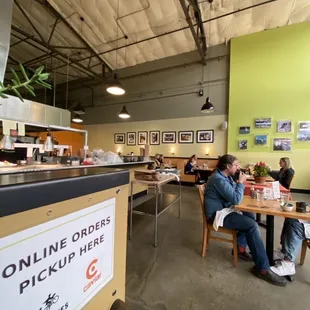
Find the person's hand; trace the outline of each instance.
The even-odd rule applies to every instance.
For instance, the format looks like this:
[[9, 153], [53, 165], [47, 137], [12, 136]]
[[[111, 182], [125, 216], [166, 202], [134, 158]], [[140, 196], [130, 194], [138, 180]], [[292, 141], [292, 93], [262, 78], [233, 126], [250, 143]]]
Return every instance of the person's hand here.
[[239, 183], [243, 183], [242, 184], [246, 181], [247, 177], [244, 173], [240, 171], [239, 178]]

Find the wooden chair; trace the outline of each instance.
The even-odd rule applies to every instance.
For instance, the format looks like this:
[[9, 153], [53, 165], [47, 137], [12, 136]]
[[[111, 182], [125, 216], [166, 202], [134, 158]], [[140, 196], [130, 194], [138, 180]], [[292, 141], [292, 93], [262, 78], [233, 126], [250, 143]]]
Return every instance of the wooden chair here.
[[219, 227], [218, 232], [233, 236], [232, 237], [232, 239], [228, 239], [214, 236], [211, 233], [215, 231], [213, 227], [213, 224], [209, 223], [205, 214], [205, 209], [204, 194], [206, 186], [206, 184], [202, 184], [204, 185], [196, 185], [196, 186], [198, 190], [202, 209], [203, 223], [203, 234], [202, 249], [201, 256], [205, 258], [206, 252], [207, 244], [209, 244], [209, 240], [211, 239], [222, 242], [230, 243], [233, 245], [234, 261], [234, 267], [237, 267], [238, 261], [238, 256], [237, 235], [237, 231], [235, 230], [228, 229], [221, 227]]
[[303, 240], [301, 253], [300, 264], [300, 265], [304, 265], [306, 255], [307, 251], [307, 247], [308, 248], [310, 249], [310, 239], [307, 239]]

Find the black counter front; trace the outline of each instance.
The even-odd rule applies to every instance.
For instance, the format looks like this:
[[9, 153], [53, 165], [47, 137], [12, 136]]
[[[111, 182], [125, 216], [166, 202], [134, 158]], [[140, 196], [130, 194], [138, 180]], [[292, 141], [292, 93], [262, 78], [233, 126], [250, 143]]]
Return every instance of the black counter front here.
[[24, 173], [4, 175], [0, 175], [0, 217], [6, 216], [63, 201], [79, 197], [112, 188], [124, 185], [129, 183], [129, 171], [119, 169], [107, 168], [95, 168], [80, 168], [67, 170], [47, 171], [28, 173]]

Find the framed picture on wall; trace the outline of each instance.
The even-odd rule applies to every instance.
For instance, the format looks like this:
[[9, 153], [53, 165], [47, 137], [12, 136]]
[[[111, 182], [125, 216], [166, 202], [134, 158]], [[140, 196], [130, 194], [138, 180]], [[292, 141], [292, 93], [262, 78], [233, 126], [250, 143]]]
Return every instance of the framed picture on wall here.
[[250, 133], [250, 126], [243, 126], [239, 127], [239, 135], [251, 134]]
[[214, 130], [197, 130], [197, 143], [213, 143], [214, 141]]
[[274, 138], [273, 141], [273, 151], [291, 151], [291, 138]]
[[117, 144], [125, 144], [125, 133], [116, 133], [114, 136], [114, 143]]
[[310, 142], [310, 121], [303, 121], [298, 123], [297, 140], [299, 142]]
[[132, 146], [136, 145], [136, 133], [134, 132], [127, 132], [127, 144], [128, 146]]
[[150, 145], [159, 145], [160, 143], [160, 131], [150, 131], [149, 134], [149, 139]]
[[268, 135], [266, 134], [262, 134], [260, 135], [256, 135], [255, 138], [255, 145], [260, 146], [258, 145], [265, 146], [268, 144]]
[[281, 120], [277, 122], [277, 132], [280, 133], [291, 133], [292, 129], [292, 124], [291, 120]]
[[272, 124], [272, 118], [259, 118], [255, 119], [255, 128], [271, 128]]
[[246, 140], [239, 140], [238, 143], [238, 149], [241, 150], [247, 150], [248, 148], [248, 141]]
[[178, 143], [193, 143], [194, 141], [194, 131], [179, 131], [178, 134]]
[[138, 132], [138, 145], [146, 145], [148, 141], [147, 139], [148, 133], [147, 131], [142, 131], [144, 132]]
[[162, 143], [171, 144], [177, 143], [176, 142], [176, 132], [170, 131], [172, 132], [163, 132], [162, 135]]

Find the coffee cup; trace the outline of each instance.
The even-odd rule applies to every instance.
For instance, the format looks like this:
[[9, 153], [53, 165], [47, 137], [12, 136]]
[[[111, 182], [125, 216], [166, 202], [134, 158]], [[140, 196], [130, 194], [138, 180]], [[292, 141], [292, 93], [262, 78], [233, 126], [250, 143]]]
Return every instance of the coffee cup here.
[[310, 209], [309, 211], [310, 207], [309, 207], [306, 202], [296, 202], [296, 212], [304, 213], [309, 212], [310, 212]]

